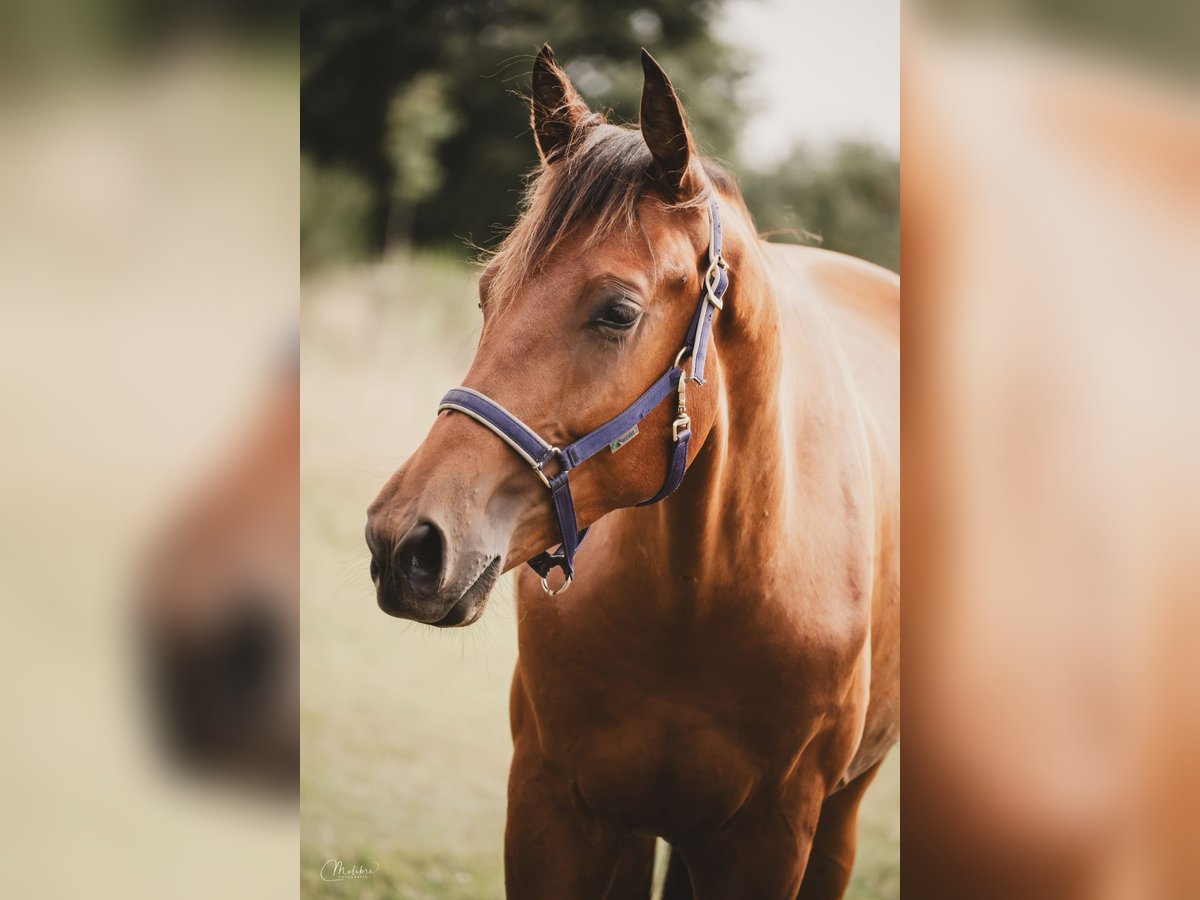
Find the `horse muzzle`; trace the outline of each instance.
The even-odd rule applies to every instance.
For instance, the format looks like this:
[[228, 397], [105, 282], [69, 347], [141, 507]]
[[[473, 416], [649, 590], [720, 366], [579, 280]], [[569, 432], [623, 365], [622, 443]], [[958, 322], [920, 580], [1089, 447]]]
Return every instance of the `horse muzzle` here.
[[439, 627], [465, 626], [473, 623], [482, 615], [488, 598], [502, 570], [503, 555], [476, 548], [451, 547], [443, 527], [430, 519], [420, 519], [397, 540], [393, 540], [383, 526], [371, 516], [366, 531], [366, 540], [371, 553], [370, 573], [376, 588], [378, 605], [387, 614]]

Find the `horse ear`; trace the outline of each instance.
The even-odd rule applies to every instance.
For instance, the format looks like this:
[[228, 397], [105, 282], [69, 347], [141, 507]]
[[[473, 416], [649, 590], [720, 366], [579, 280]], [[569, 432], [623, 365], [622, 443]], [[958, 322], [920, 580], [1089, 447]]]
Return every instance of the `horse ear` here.
[[673, 195], [686, 193], [689, 169], [695, 150], [685, 119], [683, 108], [667, 75], [654, 58], [643, 48], [641, 52], [644, 80], [640, 111], [640, 129], [654, 160], [659, 179]]
[[555, 60], [551, 47], [545, 43], [535, 59], [532, 76], [532, 126], [539, 154], [544, 162], [549, 163], [561, 155], [577, 129], [598, 122], [600, 118], [592, 113]]

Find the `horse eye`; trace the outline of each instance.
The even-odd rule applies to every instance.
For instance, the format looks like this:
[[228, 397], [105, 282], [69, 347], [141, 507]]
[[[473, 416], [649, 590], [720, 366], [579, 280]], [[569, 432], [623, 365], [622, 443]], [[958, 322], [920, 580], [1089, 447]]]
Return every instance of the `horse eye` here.
[[598, 319], [599, 323], [605, 326], [618, 329], [627, 329], [633, 326], [640, 317], [641, 311], [639, 307], [629, 301], [623, 301], [607, 308]]

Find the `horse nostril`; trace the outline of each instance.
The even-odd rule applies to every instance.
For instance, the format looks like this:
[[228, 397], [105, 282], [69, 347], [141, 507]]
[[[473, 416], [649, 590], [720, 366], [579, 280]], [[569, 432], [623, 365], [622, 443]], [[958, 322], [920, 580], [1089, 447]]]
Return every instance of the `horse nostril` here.
[[392, 543], [383, 532], [377, 530], [374, 524], [369, 519], [365, 532], [365, 539], [371, 556], [369, 570], [372, 582], [379, 587], [384, 574], [388, 569], [388, 553]]
[[284, 625], [276, 614], [256, 603], [250, 607], [234, 608], [231, 615], [210, 632], [169, 635], [154, 633], [150, 649], [152, 696], [158, 708], [159, 724], [171, 750], [186, 762], [201, 763], [249, 751], [261, 737], [283, 700], [275, 694], [286, 678]]
[[278, 625], [268, 614], [254, 609], [247, 609], [235, 618], [224, 635], [219, 650], [219, 664], [224, 682], [232, 696], [242, 696], [259, 690], [271, 677], [280, 654]]
[[434, 593], [440, 585], [444, 555], [444, 544], [440, 531], [429, 522], [419, 524], [412, 529], [397, 549], [395, 558], [398, 572], [414, 592], [421, 594]]

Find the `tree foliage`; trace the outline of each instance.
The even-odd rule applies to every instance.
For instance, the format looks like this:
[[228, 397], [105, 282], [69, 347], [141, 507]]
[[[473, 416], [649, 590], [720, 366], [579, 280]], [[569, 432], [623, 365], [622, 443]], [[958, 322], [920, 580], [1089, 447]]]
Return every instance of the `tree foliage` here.
[[[586, 101], [619, 121], [636, 121], [641, 88], [638, 48], [647, 46], [669, 72], [687, 108], [700, 148], [735, 164], [736, 139], [744, 118], [737, 101], [740, 83], [754, 62], [724, 43], [712, 28], [720, 0], [316, 0], [301, 0], [302, 144], [307, 174], [304, 187], [322, 194], [302, 205], [307, 218], [337, 214], [339, 223], [304, 221], [306, 266], [380, 253], [390, 242], [493, 244], [514, 218], [523, 176], [536, 161], [526, 100], [533, 55], [548, 40]], [[747, 175], [753, 207], [771, 227], [804, 217], [799, 226], [859, 242], [839, 248], [855, 252], [868, 246], [875, 259], [892, 259], [885, 248], [890, 208], [872, 210], [872, 198], [887, 200], [872, 158], [817, 167], [822, 175], [851, 178], [853, 185], [821, 187], [803, 171]], [[346, 203], [334, 197], [339, 184], [353, 193]], [[788, 164], [807, 165], [814, 161], [800, 153]], [[844, 198], [851, 206], [831, 210]]]
[[815, 243], [863, 258], [899, 271], [899, 160], [891, 153], [875, 145], [847, 142], [827, 152], [817, 152], [805, 147], [797, 147], [781, 163], [765, 172], [749, 172], [741, 178], [743, 193], [760, 232], [777, 241]]

